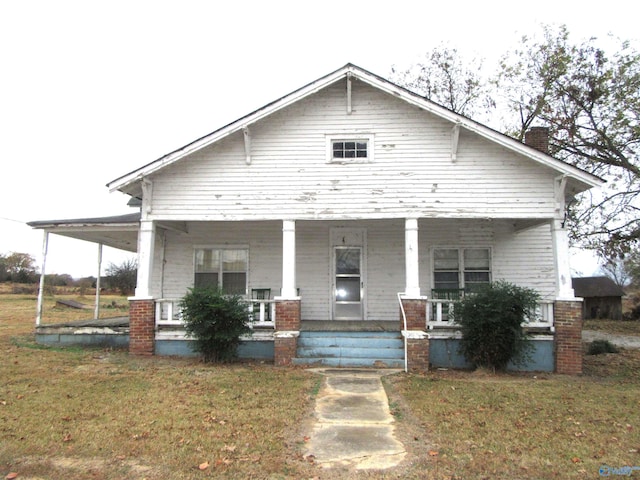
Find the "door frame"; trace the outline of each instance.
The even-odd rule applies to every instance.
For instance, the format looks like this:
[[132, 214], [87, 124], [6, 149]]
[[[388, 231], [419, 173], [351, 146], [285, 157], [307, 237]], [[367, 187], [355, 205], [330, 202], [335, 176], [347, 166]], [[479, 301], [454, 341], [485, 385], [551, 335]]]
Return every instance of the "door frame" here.
[[[331, 320], [338, 321], [349, 321], [366, 320], [367, 304], [367, 267], [366, 228], [339, 227], [335, 227], [330, 229], [330, 290], [330, 310]], [[360, 318], [336, 318], [335, 305], [336, 307], [336, 247], [352, 247], [360, 249], [360, 299], [361, 313]]]

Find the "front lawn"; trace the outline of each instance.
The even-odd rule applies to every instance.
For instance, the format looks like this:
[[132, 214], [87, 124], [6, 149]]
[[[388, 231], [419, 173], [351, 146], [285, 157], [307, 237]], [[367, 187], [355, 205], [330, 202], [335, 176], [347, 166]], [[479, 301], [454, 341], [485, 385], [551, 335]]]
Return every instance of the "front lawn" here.
[[[389, 472], [365, 472], [323, 471], [301, 454], [313, 421], [313, 405], [321, 377], [303, 369], [276, 368], [269, 364], [245, 363], [224, 366], [206, 365], [192, 359], [130, 357], [126, 352], [100, 349], [46, 348], [34, 344], [32, 332], [36, 297], [0, 294], [0, 479], [15, 471], [22, 478], [108, 479], [297, 478], [455, 479], [508, 478], [598, 478], [600, 467], [640, 466], [640, 351], [585, 357], [585, 376], [573, 377], [550, 374], [492, 374], [485, 372], [434, 371], [424, 375], [400, 374], [385, 378], [397, 434], [409, 452], [405, 464]], [[56, 308], [53, 298], [47, 300], [44, 323], [78, 317], [78, 311]], [[104, 299], [117, 304], [125, 299]]]

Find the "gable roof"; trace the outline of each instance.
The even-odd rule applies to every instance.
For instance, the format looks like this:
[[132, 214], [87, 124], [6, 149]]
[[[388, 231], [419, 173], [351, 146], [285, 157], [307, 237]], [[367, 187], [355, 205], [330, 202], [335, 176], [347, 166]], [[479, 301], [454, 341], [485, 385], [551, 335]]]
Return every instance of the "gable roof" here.
[[368, 71], [349, 63], [343, 67], [308, 84], [295, 91], [276, 100], [229, 124], [112, 181], [106, 185], [112, 191], [118, 190], [133, 195], [133, 185], [138, 183], [146, 176], [156, 172], [187, 156], [251, 125], [280, 110], [345, 78], [357, 79], [424, 110], [502, 146], [555, 170], [571, 179], [573, 194], [604, 183], [601, 179], [585, 171], [579, 169], [531, 147], [521, 142], [457, 113]]
[[620, 297], [624, 295], [624, 290], [611, 279], [605, 276], [596, 276], [594, 277], [590, 277], [572, 278], [572, 286], [577, 297], [587, 298], [592, 297]]

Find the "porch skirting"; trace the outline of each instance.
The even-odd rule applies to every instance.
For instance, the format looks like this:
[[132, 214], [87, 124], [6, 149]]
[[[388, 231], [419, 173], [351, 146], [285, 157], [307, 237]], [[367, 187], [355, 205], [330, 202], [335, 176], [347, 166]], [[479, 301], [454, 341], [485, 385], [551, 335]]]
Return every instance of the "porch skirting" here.
[[[429, 368], [469, 368], [470, 366], [459, 352], [460, 330], [454, 327], [425, 329], [426, 299], [403, 299], [403, 307], [408, 329], [404, 327], [404, 317], [398, 323], [385, 321], [338, 322], [326, 320], [300, 320], [300, 299], [285, 299], [277, 301], [276, 328], [256, 327], [252, 335], [242, 339], [237, 353], [240, 358], [272, 361], [278, 366], [302, 364], [300, 359], [312, 348], [327, 355], [327, 363], [340, 360], [340, 366], [348, 366], [350, 359], [370, 353], [367, 357], [378, 358], [371, 365], [393, 364], [398, 369], [405, 358], [408, 371], [425, 371]], [[93, 320], [52, 325], [41, 325], [36, 328], [36, 342], [47, 345], [103, 345], [128, 348], [132, 355], [195, 356], [192, 339], [185, 336], [184, 328], [179, 324], [158, 326], [155, 322], [155, 300], [146, 298], [130, 298], [130, 318], [123, 318], [116, 323], [112, 320]], [[527, 365], [508, 365], [509, 370], [543, 371], [574, 375], [582, 373], [581, 301], [560, 300], [555, 304], [555, 329], [537, 329], [533, 336], [533, 352]], [[321, 336], [324, 340], [315, 340], [311, 348], [309, 338]], [[403, 354], [403, 342], [406, 338], [406, 355]], [[365, 365], [365, 360], [358, 360], [359, 365]], [[395, 332], [395, 340], [387, 339]]]

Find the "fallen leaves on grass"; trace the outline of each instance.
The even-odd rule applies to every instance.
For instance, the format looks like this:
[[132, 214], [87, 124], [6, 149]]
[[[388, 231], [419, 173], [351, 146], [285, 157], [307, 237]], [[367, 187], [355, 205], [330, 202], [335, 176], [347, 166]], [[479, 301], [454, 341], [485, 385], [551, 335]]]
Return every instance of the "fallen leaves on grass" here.
[[13, 480], [17, 478], [19, 474], [16, 472], [10, 472], [10, 473], [6, 475], [5, 480]]
[[204, 462], [200, 464], [199, 463], [198, 469], [202, 471], [206, 470], [210, 466], [209, 462]]

